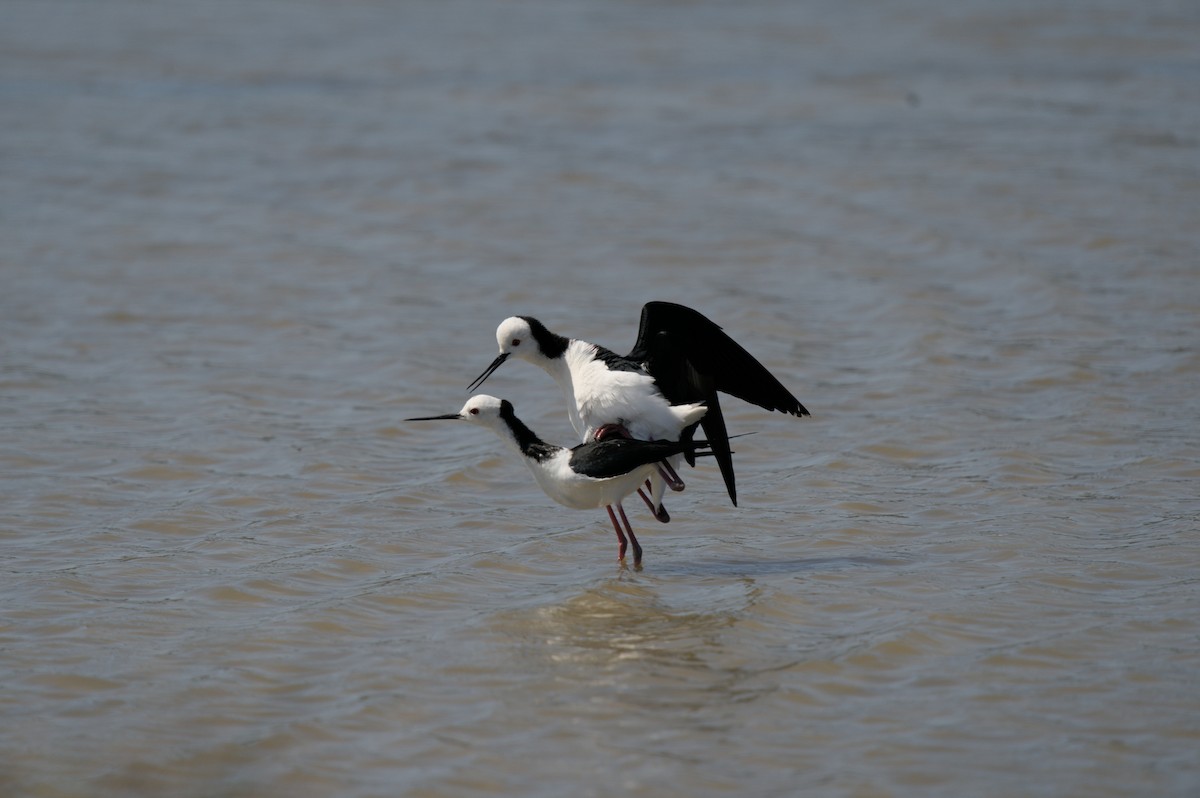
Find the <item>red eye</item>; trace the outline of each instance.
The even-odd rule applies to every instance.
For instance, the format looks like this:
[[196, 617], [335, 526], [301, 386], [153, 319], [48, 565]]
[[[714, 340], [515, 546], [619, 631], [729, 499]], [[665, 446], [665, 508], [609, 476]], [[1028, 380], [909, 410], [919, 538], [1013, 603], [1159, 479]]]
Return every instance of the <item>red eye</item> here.
[[476, 408], [471, 408], [468, 412], [473, 415], [478, 415], [480, 409]]
[[512, 345], [515, 346], [519, 346], [521, 343], [521, 339], [515, 337], [512, 341]]

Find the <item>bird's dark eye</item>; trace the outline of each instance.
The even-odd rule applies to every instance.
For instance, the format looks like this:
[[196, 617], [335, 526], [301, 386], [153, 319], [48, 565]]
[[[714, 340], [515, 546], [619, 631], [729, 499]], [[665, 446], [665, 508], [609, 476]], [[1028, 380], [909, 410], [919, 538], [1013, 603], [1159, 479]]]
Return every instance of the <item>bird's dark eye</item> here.
[[515, 346], [519, 346], [521, 343], [521, 339], [515, 337], [512, 341], [512, 345]]
[[479, 409], [477, 408], [470, 408], [469, 413], [473, 415], [478, 415], [479, 413]]

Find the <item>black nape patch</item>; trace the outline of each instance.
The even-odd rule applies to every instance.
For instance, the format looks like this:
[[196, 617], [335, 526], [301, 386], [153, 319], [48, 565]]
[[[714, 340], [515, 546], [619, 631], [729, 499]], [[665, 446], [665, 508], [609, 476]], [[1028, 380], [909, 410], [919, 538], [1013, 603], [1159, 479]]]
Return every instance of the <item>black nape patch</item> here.
[[551, 332], [538, 320], [532, 317], [524, 316], [518, 316], [529, 325], [532, 334], [542, 354], [551, 359], [557, 359], [564, 354], [569, 344], [569, 339]]
[[559, 448], [543, 441], [515, 415], [515, 408], [509, 400], [501, 400], [499, 417], [506, 423], [518, 444], [521, 453], [539, 462], [547, 460], [555, 454]]

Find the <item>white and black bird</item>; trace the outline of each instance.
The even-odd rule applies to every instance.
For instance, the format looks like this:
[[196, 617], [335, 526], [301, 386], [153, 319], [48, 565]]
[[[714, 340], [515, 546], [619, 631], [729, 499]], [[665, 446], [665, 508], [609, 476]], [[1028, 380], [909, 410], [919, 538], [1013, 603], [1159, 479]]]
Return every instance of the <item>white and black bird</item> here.
[[[643, 306], [637, 339], [632, 350], [623, 356], [601, 346], [552, 333], [539, 320], [525, 315], [506, 318], [497, 328], [498, 356], [468, 388], [475, 390], [511, 356], [537, 365], [553, 377], [566, 396], [571, 423], [584, 442], [604, 438], [615, 431], [642, 440], [690, 440], [695, 434], [695, 423], [682, 420], [671, 408], [680, 404], [703, 403], [708, 411], [699, 422], [720, 469], [732, 503], [737, 504], [736, 487], [728, 436], [717, 393], [725, 393], [762, 408], [802, 417], [810, 412], [754, 357], [699, 311], [674, 303], [654, 301]], [[683, 485], [668, 472], [652, 475], [653, 501], [646, 500], [661, 521], [670, 520], [660, 505], [664, 482], [679, 490]], [[683, 455], [692, 466], [695, 459], [684, 448]]]
[[[686, 451], [693, 455], [706, 453], [707, 443], [698, 441], [635, 440], [627, 437], [613, 436], [567, 448], [546, 443], [518, 418], [511, 402], [481, 393], [469, 399], [459, 412], [437, 416], [412, 418], [407, 421], [466, 420], [490, 428], [519, 453], [540, 487], [552, 499], [565, 506], [576, 509], [606, 508], [619, 540], [619, 558], [624, 559], [628, 542], [632, 545], [635, 564], [641, 561], [642, 551], [622, 506], [622, 500], [637, 490], [666, 459]], [[690, 404], [673, 409], [682, 425], [694, 425], [706, 412], [704, 405]]]

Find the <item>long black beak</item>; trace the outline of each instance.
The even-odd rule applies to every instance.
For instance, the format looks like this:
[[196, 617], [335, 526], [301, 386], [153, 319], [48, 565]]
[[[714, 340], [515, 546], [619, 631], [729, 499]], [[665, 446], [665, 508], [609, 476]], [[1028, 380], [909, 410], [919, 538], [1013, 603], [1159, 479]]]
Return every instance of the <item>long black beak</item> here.
[[501, 353], [485, 370], [481, 375], [468, 386], [468, 391], [472, 391], [479, 387], [497, 369], [504, 363], [509, 356], [509, 353]]
[[407, 421], [417, 421], [440, 420], [459, 420], [464, 417], [459, 413], [448, 414], [428, 417], [420, 417], [404, 419]]

